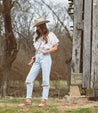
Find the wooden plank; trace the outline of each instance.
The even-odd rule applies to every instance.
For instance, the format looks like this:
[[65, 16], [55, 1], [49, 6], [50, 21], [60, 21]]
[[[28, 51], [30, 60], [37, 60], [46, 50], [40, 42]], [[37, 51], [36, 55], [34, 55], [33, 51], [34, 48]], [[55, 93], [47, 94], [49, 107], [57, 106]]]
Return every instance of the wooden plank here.
[[98, 56], [98, 49], [95, 49], [95, 55]]
[[[95, 49], [98, 49], [98, 41], [96, 41], [95, 44]], [[97, 40], [98, 40], [98, 39], [97, 38]]]
[[98, 68], [98, 61], [96, 61], [95, 64], [95, 70], [97, 70]]
[[91, 58], [90, 60], [91, 56], [90, 57], [91, 53], [91, 18], [92, 6], [91, 8], [92, 4], [92, 0], [85, 0], [85, 1], [84, 5], [85, 3], [84, 10], [84, 31], [83, 46], [83, 88], [89, 88], [90, 86], [90, 72], [91, 68], [90, 70], [91, 63], [90, 65], [91, 61]]
[[2, 52], [1, 43], [1, 36], [0, 38], [0, 58], [2, 56]]
[[[96, 56], [93, 55], [95, 61], [98, 61], [98, 56], [94, 55]], [[92, 77], [92, 74], [91, 75]]]
[[82, 85], [82, 80], [83, 74], [81, 73], [72, 73], [71, 78], [71, 85]]
[[67, 81], [68, 91], [70, 91], [71, 78], [71, 68], [72, 58], [71, 57], [67, 60], [66, 61], [66, 65], [67, 77]]
[[96, 89], [94, 88], [98, 89], [98, 0], [93, 0], [93, 26], [92, 41], [92, 59], [91, 74], [91, 88], [92, 88]]
[[94, 80], [95, 78], [94, 83], [94, 87], [93, 85], [94, 89], [98, 89], [98, 63], [96, 68], [96, 65], [95, 68], [95, 76]]
[[79, 73], [80, 71], [80, 60], [81, 46], [81, 37], [82, 31], [77, 29], [77, 26], [79, 22], [80, 24], [82, 20], [82, 16], [83, 10], [82, 12], [83, 4], [83, 0], [74, 0], [74, 24], [73, 39], [73, 43], [72, 58], [72, 67], [71, 72], [74, 73]]

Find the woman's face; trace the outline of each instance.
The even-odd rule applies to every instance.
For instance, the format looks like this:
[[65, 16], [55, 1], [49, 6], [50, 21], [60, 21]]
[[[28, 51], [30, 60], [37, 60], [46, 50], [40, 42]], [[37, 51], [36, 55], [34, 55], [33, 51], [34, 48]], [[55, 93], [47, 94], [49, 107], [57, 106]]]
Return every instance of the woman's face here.
[[37, 30], [41, 33], [41, 29], [40, 26], [36, 26]]
[[36, 26], [37, 30], [41, 29], [40, 28], [40, 26]]

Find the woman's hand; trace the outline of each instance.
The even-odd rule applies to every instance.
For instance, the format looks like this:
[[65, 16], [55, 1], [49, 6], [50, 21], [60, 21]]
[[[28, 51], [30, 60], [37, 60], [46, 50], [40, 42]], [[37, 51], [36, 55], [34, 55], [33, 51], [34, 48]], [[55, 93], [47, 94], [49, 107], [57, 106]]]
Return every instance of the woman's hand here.
[[27, 64], [30, 66], [32, 66], [35, 61], [36, 57], [37, 56], [33, 56], [31, 59], [31, 61]]
[[49, 52], [48, 51], [40, 50], [38, 51], [42, 52], [43, 55], [45, 55]]
[[54, 47], [46, 51], [40, 50], [41, 53], [42, 51], [43, 55], [46, 55], [48, 53], [49, 53], [53, 52], [57, 50], [57, 45], [56, 44], [52, 46]]
[[46, 55], [48, 52], [49, 51], [42, 51], [43, 55]]

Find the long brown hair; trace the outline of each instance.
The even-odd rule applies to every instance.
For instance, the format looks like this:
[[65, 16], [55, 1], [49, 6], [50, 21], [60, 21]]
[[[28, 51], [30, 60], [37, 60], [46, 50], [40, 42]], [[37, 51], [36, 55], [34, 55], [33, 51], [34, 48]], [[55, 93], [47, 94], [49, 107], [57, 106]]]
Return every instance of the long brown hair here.
[[45, 23], [40, 25], [39, 24], [41, 31], [42, 29], [42, 34], [37, 30], [36, 29], [37, 36], [35, 40], [36, 42], [43, 34], [43, 38], [46, 42], [47, 44], [47, 37], [49, 33], [49, 29], [48, 31], [47, 27]]

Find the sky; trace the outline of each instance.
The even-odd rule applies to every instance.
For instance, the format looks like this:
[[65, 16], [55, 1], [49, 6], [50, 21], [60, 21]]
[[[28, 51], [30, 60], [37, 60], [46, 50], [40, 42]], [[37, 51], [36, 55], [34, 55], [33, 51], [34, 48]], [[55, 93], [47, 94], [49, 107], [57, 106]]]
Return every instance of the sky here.
[[58, 2], [63, 2], [67, 4], [68, 4], [68, 0], [53, 0], [51, 1]]
[[[69, 4], [68, 0], [51, 0], [54, 2], [62, 3], [66, 6], [66, 10], [68, 7], [68, 2]], [[74, 25], [73, 24], [72, 20], [71, 22], [70, 19], [69, 19], [65, 21], [66, 26], [67, 24], [68, 29], [70, 29], [70, 26]], [[69, 30], [69, 31], [71, 34], [71, 36], [73, 32]]]
[[[56, 3], [61, 5], [60, 7], [65, 7], [67, 9], [68, 8], [68, 0], [45, 0], [46, 3], [49, 4], [50, 1], [51, 1], [51, 3], [56, 4]], [[70, 31], [70, 26], [72, 26], [73, 25], [73, 23], [67, 13], [66, 13], [66, 11], [65, 12], [67, 16], [68, 16], [64, 22], [64, 23]], [[51, 17], [51, 13], [48, 19], [50, 20], [50, 23], [49, 24], [51, 26], [54, 21], [53, 19], [53, 17]], [[31, 0], [33, 2], [33, 0]], [[71, 30], [70, 32], [72, 32]], [[40, 0], [39, 0], [40, 1]], [[52, 7], [52, 6], [51, 6]], [[64, 9], [65, 10], [65, 9]], [[41, 14], [40, 15], [41, 15]], [[72, 34], [72, 33], [71, 34]]]
[[59, 2], [63, 2], [67, 4], [68, 4], [68, 0], [53, 0], [51, 1]]
[[60, 3], [64, 3], [67, 9], [68, 7], [68, 0], [51, 0], [54, 2]]
[[68, 0], [54, 0], [52, 1], [64, 2], [64, 1], [68, 2]]

